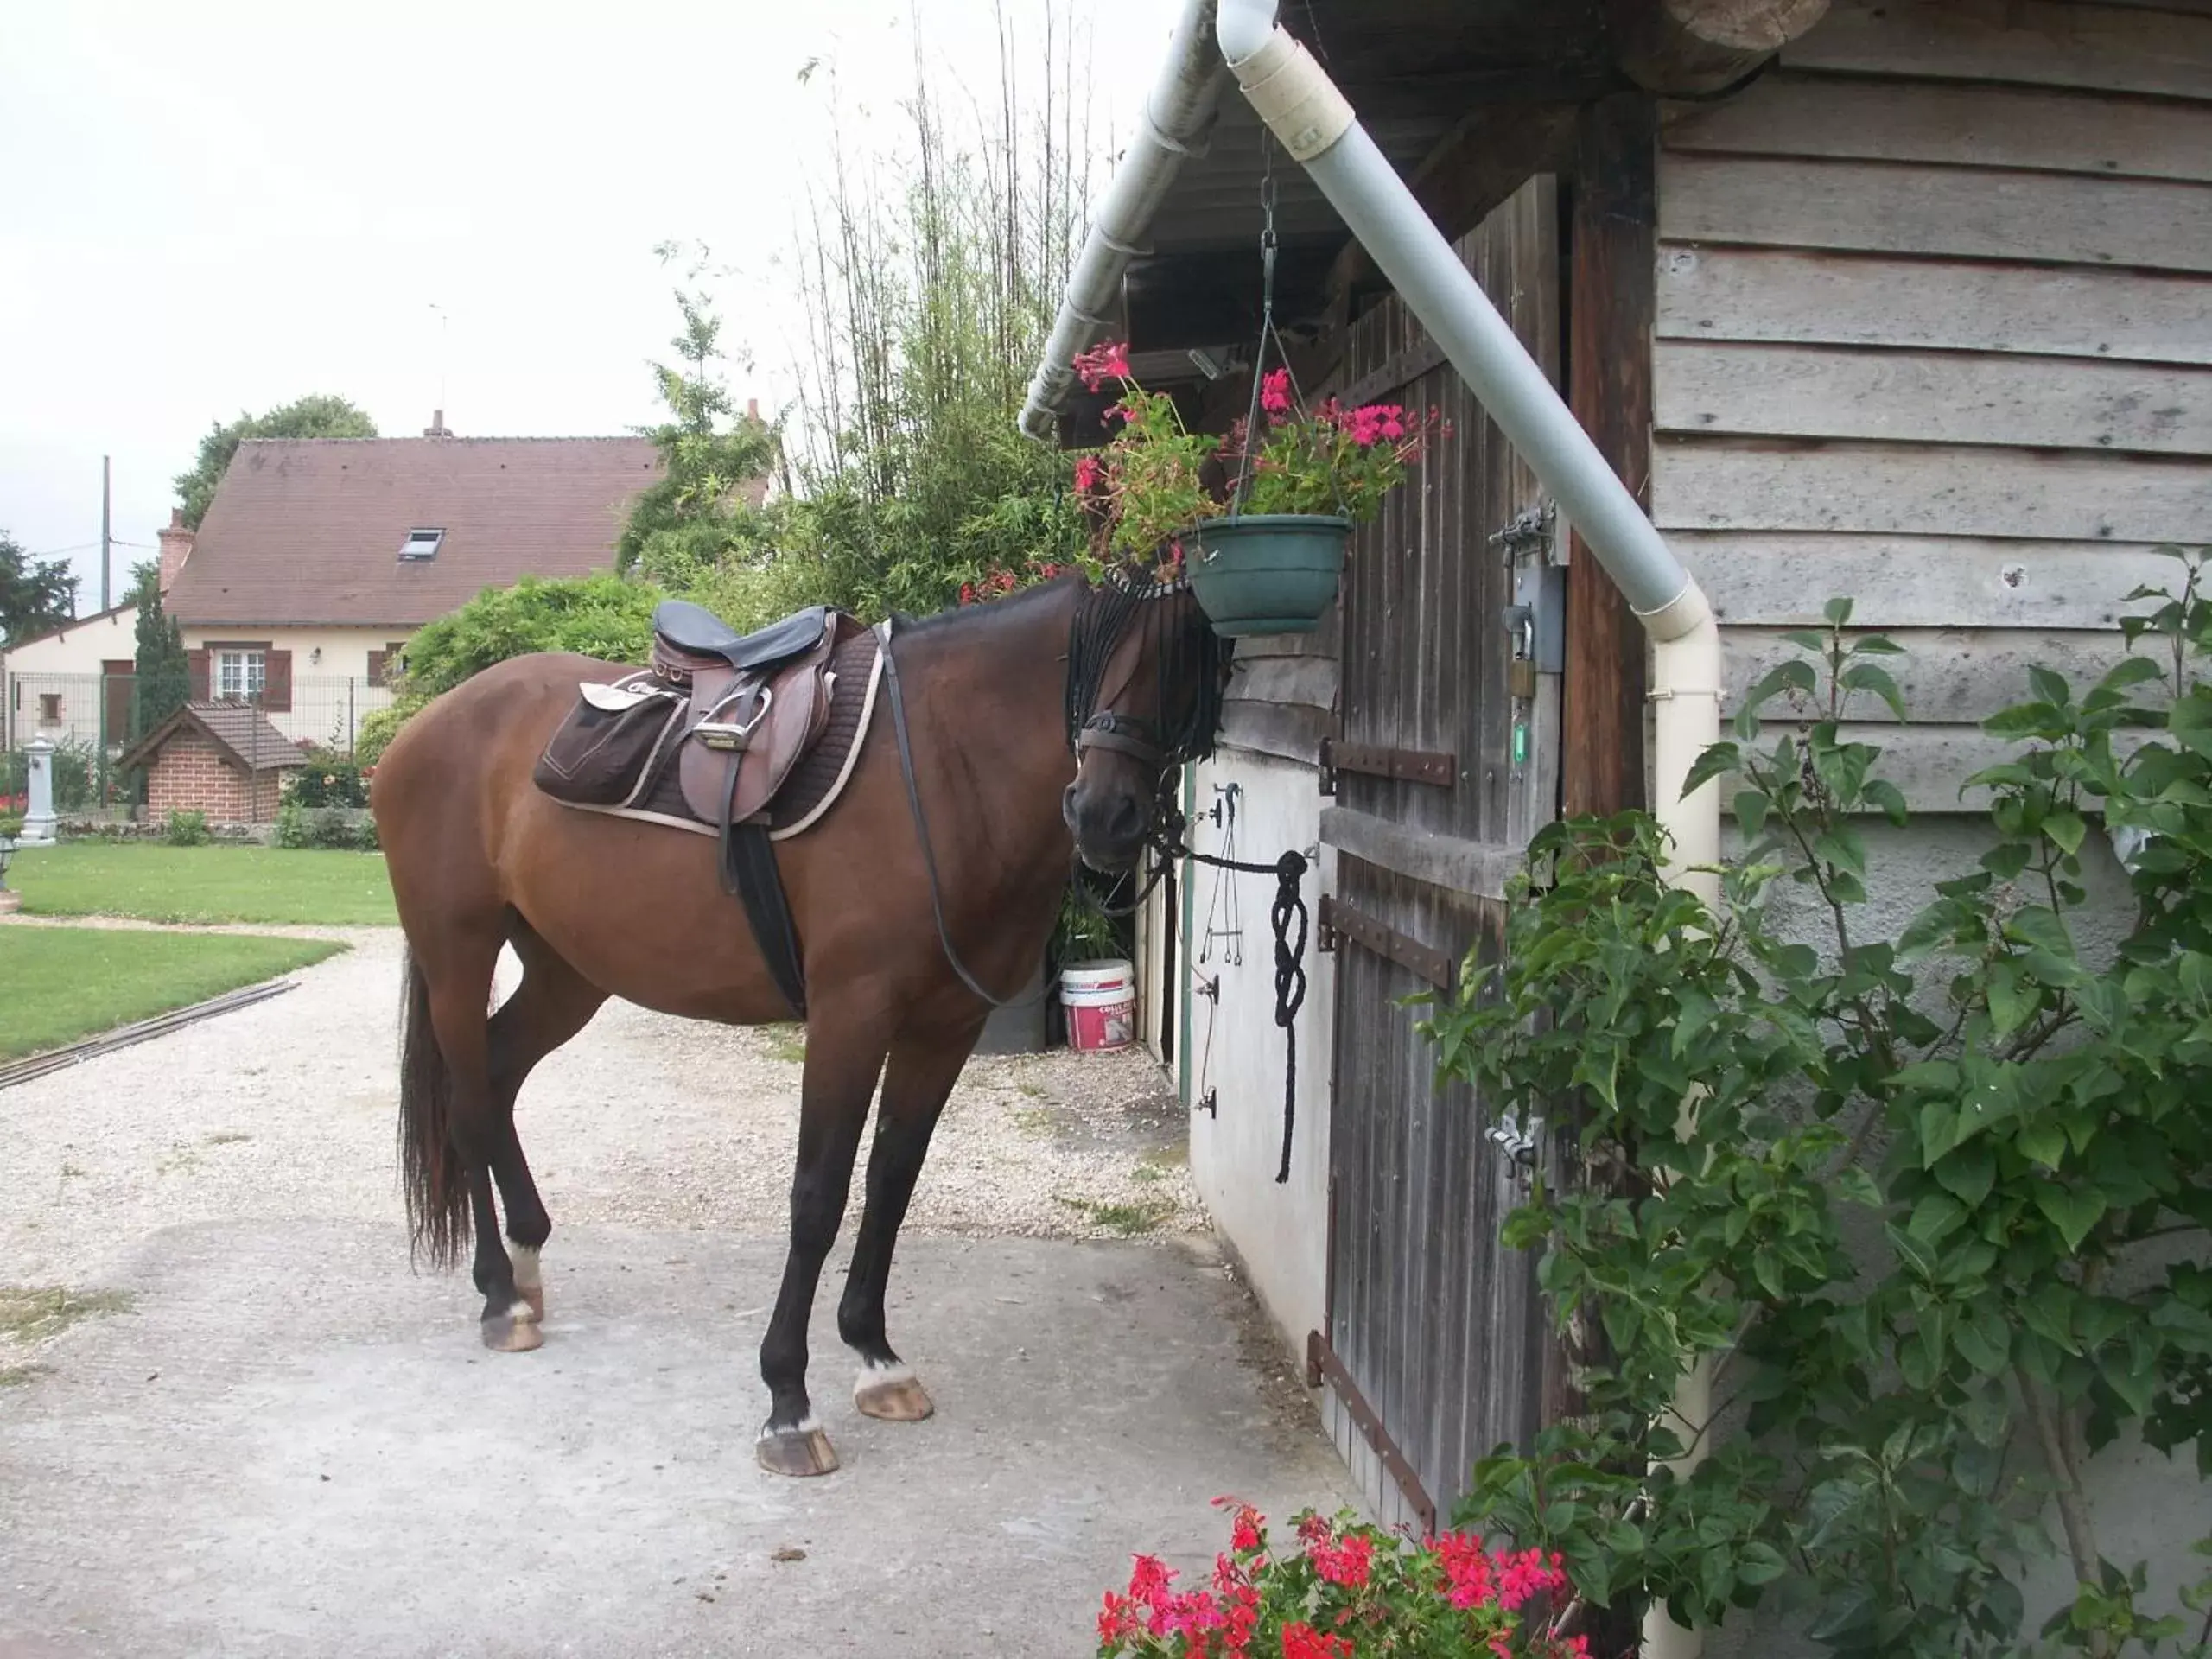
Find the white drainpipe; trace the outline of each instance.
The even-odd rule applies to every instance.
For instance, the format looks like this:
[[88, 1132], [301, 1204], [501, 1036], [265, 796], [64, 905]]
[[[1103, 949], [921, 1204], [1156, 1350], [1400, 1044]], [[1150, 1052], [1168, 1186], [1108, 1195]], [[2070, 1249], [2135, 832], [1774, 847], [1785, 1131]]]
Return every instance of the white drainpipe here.
[[[1219, 0], [1217, 35], [1223, 55], [1253, 107], [1308, 174], [1554, 499], [1625, 597], [1653, 644], [1654, 812], [1674, 838], [1673, 880], [1716, 902], [1719, 805], [1717, 785], [1709, 782], [1686, 798], [1681, 786], [1698, 754], [1719, 736], [1720, 652], [1718, 626], [1707, 599], [1352, 112], [1348, 102], [1305, 48], [1275, 23], [1275, 0]], [[1654, 1607], [1645, 1619], [1643, 1651], [1653, 1659], [1696, 1659], [1702, 1640]], [[1688, 1425], [1703, 1425], [1709, 1411], [1709, 1370], [1699, 1365], [1677, 1387], [1674, 1410]], [[1685, 1475], [1705, 1453], [1703, 1436], [1676, 1468]]]

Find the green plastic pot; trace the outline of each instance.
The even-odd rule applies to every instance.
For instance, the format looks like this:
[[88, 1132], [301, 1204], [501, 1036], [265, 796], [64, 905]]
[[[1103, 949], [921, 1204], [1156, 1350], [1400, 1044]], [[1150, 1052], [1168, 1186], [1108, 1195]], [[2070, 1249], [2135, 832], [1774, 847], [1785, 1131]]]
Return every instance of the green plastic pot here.
[[1217, 632], [1226, 637], [1312, 632], [1336, 595], [1344, 563], [1351, 522], [1341, 516], [1281, 514], [1224, 518], [1205, 521], [1193, 532], [1198, 552], [1185, 564], [1192, 590]]

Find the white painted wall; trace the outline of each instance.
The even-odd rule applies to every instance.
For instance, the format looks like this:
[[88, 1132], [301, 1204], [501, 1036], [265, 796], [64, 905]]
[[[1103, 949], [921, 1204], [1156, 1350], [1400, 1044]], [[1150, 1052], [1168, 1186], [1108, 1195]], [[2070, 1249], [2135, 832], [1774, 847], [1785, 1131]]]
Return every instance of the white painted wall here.
[[[0, 708], [0, 733], [9, 746], [19, 746], [43, 728], [48, 736], [83, 743], [97, 742], [101, 735], [100, 677], [102, 661], [134, 658], [136, 648], [137, 607], [133, 605], [79, 620], [60, 630], [0, 653], [0, 687], [5, 690], [5, 705]], [[41, 728], [41, 696], [60, 696], [60, 721]]]
[[293, 682], [292, 708], [271, 712], [269, 718], [286, 736], [300, 741], [349, 748], [361, 716], [390, 702], [389, 692], [367, 684], [370, 652], [404, 640], [414, 630], [403, 626], [367, 628], [319, 627], [278, 627], [233, 625], [183, 625], [180, 627], [188, 651], [204, 648], [213, 642], [266, 642], [270, 649], [290, 652]]
[[[1218, 977], [1219, 1001], [1190, 994], [1184, 1038], [1189, 1098], [1194, 1106], [1210, 1087], [1216, 1092], [1216, 1112], [1192, 1111], [1191, 1160], [1198, 1192], [1293, 1353], [1303, 1357], [1306, 1334], [1322, 1323], [1326, 1276], [1329, 1115], [1332, 1054], [1333, 961], [1307, 943], [1306, 999], [1295, 1023], [1298, 1072], [1290, 1179], [1278, 1185], [1287, 1044], [1274, 1022], [1274, 957], [1269, 914], [1276, 884], [1268, 874], [1222, 874], [1235, 884], [1241, 911], [1242, 964], [1229, 963], [1224, 944], [1205, 939], [1217, 872], [1196, 866], [1183, 963], [1192, 982]], [[1234, 857], [1248, 861], [1269, 862], [1286, 849], [1313, 850], [1322, 802], [1312, 767], [1225, 747], [1198, 769], [1191, 840], [1195, 851], [1221, 854], [1224, 833], [1205, 819], [1219, 783], [1240, 785]], [[1334, 854], [1324, 853], [1306, 880], [1305, 899], [1312, 912], [1334, 875]]]

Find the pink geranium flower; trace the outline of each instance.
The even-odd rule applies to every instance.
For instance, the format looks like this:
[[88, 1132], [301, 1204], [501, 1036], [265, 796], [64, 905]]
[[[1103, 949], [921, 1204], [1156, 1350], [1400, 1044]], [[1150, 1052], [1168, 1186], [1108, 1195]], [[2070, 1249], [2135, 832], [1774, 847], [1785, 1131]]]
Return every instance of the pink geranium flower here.
[[1096, 392], [1106, 379], [1127, 379], [1131, 373], [1125, 342], [1104, 342], [1090, 351], [1076, 355], [1071, 365], [1088, 391]]

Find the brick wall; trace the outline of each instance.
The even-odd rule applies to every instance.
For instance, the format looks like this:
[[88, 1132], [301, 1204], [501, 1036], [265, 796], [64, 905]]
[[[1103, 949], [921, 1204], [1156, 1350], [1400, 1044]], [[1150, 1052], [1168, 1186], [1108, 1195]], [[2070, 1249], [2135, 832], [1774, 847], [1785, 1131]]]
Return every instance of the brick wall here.
[[274, 819], [280, 799], [281, 773], [264, 770], [252, 782], [210, 741], [194, 731], [182, 731], [164, 745], [148, 773], [148, 817], [159, 822], [172, 810], [202, 811], [211, 823], [266, 823]]

